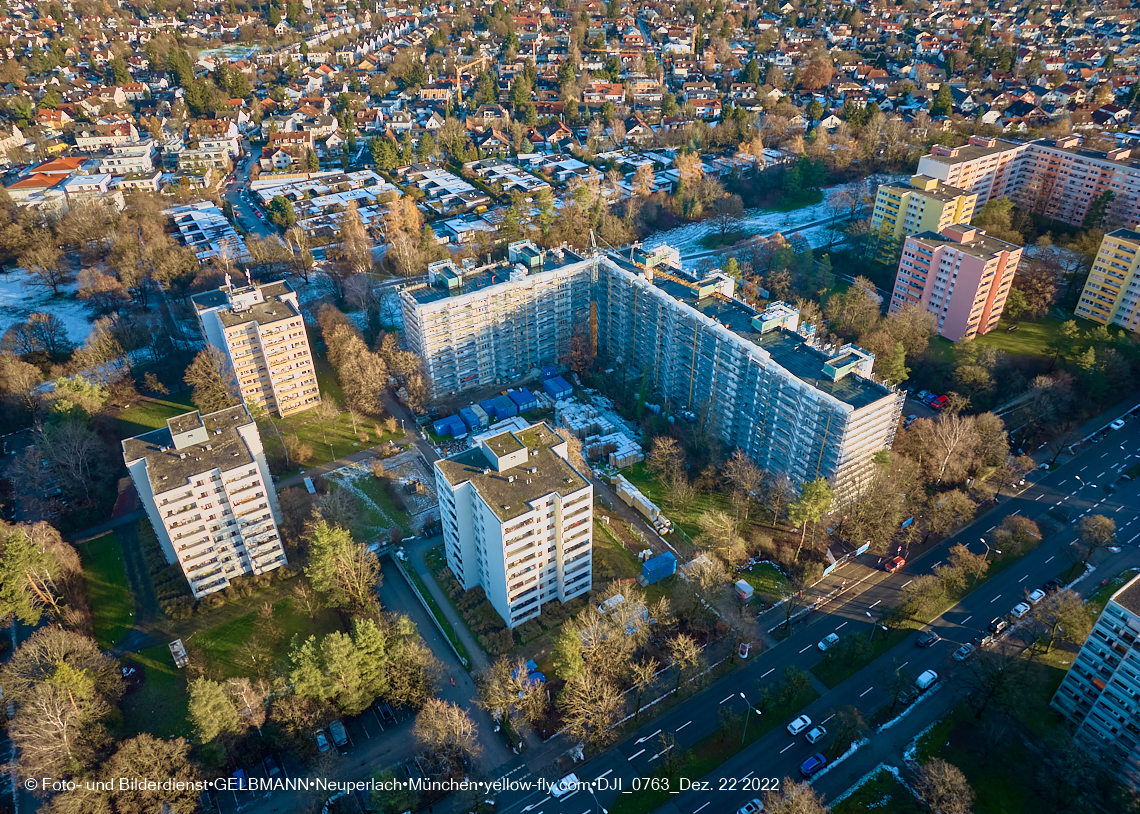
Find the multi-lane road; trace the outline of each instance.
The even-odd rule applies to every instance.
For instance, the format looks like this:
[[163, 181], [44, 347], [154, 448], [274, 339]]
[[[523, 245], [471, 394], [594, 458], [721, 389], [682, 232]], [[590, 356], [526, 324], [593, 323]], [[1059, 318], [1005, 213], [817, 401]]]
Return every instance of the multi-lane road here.
[[[581, 782], [599, 780], [597, 787], [558, 799], [538, 789], [501, 794], [497, 805], [502, 814], [587, 814], [597, 806], [608, 806], [638, 778], [648, 777], [663, 760], [661, 735], [670, 736], [682, 751], [719, 728], [718, 710], [725, 706], [743, 714], [748, 707], [740, 695], [756, 698], [758, 682], [776, 681], [787, 664], [810, 670], [822, 657], [816, 642], [833, 632], [843, 636], [870, 636], [870, 615], [900, 601], [900, 591], [920, 574], [927, 573], [944, 558], [949, 547], [961, 541], [980, 553], [985, 550], [982, 539], [1012, 513], [1035, 519], [1055, 509], [1066, 510], [1072, 523], [1090, 513], [1104, 514], [1116, 522], [1120, 544], [1134, 553], [1140, 537], [1140, 481], [1121, 482], [1112, 495], [1104, 488], [1140, 459], [1140, 423], [1132, 422], [1052, 472], [1041, 471], [1015, 496], [1003, 498], [996, 508], [952, 538], [926, 550], [912, 549], [910, 561], [895, 574], [876, 573], [856, 589], [813, 614], [814, 619], [745, 667], [736, 670], [576, 770]], [[944, 682], [953, 683], [957, 665], [951, 653], [983, 631], [994, 617], [1005, 617], [1030, 591], [1071, 569], [1075, 529], [1068, 527], [1044, 541], [1038, 548], [992, 577], [930, 625], [943, 639], [928, 649], [916, 647], [916, 633], [830, 691], [817, 683], [822, 695], [800, 712], [823, 724], [842, 706], [853, 705], [867, 718], [890, 700], [882, 676], [883, 664], [898, 663], [913, 675], [934, 669]], [[757, 778], [797, 777], [799, 764], [822, 747], [789, 735], [783, 720], [770, 732], [704, 779], [711, 790], [675, 789], [668, 810], [696, 814], [711, 806], [716, 813], [737, 808], [757, 793], [744, 787]], [[1081, 585], [1095, 588], [1098, 577]], [[911, 715], [922, 716], [922, 702]]]

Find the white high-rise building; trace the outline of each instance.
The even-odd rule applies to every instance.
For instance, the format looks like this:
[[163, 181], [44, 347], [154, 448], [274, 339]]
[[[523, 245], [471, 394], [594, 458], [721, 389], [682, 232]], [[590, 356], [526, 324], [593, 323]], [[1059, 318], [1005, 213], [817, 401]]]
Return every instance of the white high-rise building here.
[[167, 427], [122, 441], [124, 460], [168, 562], [180, 564], [195, 598], [226, 588], [234, 576], [271, 571], [287, 563], [277, 527], [280, 512], [257, 426], [244, 406], [239, 405], [202, 416], [196, 410], [167, 420]]
[[435, 462], [447, 564], [465, 591], [481, 585], [492, 605], [511, 629], [538, 615], [545, 601], [566, 601], [584, 594], [591, 589], [593, 485], [567, 461], [567, 441], [541, 421], [521, 431], [501, 433], [484, 439], [479, 446]]

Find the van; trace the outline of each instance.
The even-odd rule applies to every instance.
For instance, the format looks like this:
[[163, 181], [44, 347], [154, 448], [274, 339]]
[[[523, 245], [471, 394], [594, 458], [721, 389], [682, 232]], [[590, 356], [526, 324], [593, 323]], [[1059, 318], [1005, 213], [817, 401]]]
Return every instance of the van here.
[[938, 677], [937, 673], [932, 670], [926, 670], [920, 675], [916, 681], [916, 687], [920, 690], [925, 690], [937, 681]]

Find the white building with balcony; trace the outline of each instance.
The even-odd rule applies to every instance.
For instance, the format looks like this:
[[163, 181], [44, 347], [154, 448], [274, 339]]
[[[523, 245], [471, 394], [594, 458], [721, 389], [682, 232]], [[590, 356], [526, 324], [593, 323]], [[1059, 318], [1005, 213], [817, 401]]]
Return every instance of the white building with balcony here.
[[179, 564], [196, 599], [225, 588], [235, 576], [266, 573], [288, 563], [277, 528], [280, 512], [257, 426], [244, 406], [240, 405], [202, 416], [196, 410], [167, 420], [167, 427], [122, 441], [124, 460], [168, 562]]
[[566, 441], [542, 421], [519, 431], [506, 431], [483, 440], [478, 446], [434, 463], [448, 566], [466, 591], [482, 585], [489, 601], [511, 629], [539, 615], [543, 603], [555, 600], [563, 602], [583, 595], [591, 589], [592, 557], [592, 484], [568, 462]]

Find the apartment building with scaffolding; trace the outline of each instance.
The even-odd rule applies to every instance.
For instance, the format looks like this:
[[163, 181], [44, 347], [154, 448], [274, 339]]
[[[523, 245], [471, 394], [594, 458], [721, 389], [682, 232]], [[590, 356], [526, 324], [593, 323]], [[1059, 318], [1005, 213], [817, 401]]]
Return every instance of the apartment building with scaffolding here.
[[166, 427], [122, 441], [124, 461], [168, 562], [180, 566], [196, 599], [225, 588], [235, 576], [268, 572], [288, 563], [277, 528], [280, 512], [257, 426], [245, 407], [240, 405], [202, 416], [196, 411], [168, 419]]
[[427, 283], [403, 287], [400, 291], [404, 331], [409, 348], [422, 356], [435, 398], [470, 389], [510, 381], [543, 364], [554, 364], [568, 357], [574, 330], [588, 322], [596, 260], [584, 258], [568, 249], [539, 250], [531, 241], [520, 241], [509, 245], [509, 262], [483, 266], [467, 263], [459, 268], [450, 260], [429, 265]]
[[234, 288], [228, 274], [226, 284], [218, 289], [197, 294], [191, 298], [206, 340], [224, 354], [231, 366], [234, 380], [244, 403], [257, 404], [283, 417], [312, 408], [321, 400], [310, 348], [296, 293], [286, 280], [256, 286], [247, 276], [247, 286]]
[[872, 378], [873, 355], [855, 346], [827, 347], [816, 339], [813, 326], [799, 324], [799, 312], [784, 303], [774, 303], [761, 313], [734, 298], [734, 280], [716, 272], [698, 281], [660, 269], [605, 258], [600, 263], [596, 292], [598, 349], [628, 375], [648, 374], [650, 387], [667, 398], [674, 410], [691, 409], [725, 447], [743, 449], [759, 466], [796, 484], [822, 477], [830, 481], [841, 501], [858, 493], [875, 453], [892, 446], [905, 394]]
[[1098, 749], [1123, 782], [1135, 791], [1140, 792], [1140, 576], [1136, 576], [1112, 595], [1051, 701], [1051, 705], [1072, 723], [1078, 743]]
[[566, 440], [542, 421], [521, 430], [502, 432], [483, 439], [480, 445], [434, 463], [447, 563], [465, 591], [481, 585], [492, 605], [511, 629], [539, 615], [543, 603], [556, 600], [564, 602], [589, 592], [592, 584], [592, 484], [568, 462]]
[[1076, 315], [1107, 325], [1117, 325], [1135, 333], [1140, 327], [1140, 226], [1133, 228], [1121, 228], [1105, 234], [1076, 308]]
[[976, 194], [978, 208], [994, 198], [1007, 197], [1029, 211], [1078, 227], [1083, 226], [1092, 205], [1106, 193], [1112, 192], [1113, 197], [1106, 210], [1105, 222], [1111, 224], [1130, 224], [1140, 222], [1140, 160], [1133, 158], [1131, 149], [1126, 147], [1105, 151], [1084, 149], [1078, 136], [1020, 142], [972, 136], [966, 145], [958, 147], [934, 146], [931, 153], [919, 159], [918, 173], [936, 179], [944, 184]]

